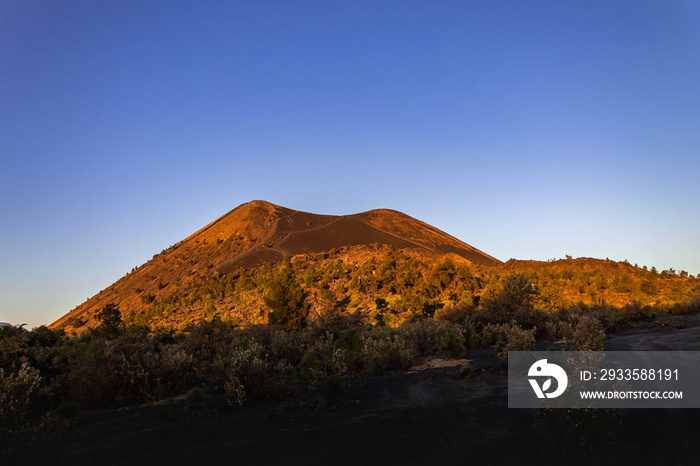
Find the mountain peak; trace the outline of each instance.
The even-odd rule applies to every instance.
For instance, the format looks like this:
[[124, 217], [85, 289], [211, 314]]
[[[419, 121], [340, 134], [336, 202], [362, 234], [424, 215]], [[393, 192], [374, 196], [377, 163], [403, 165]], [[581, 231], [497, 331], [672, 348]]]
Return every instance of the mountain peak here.
[[413, 251], [421, 255], [438, 259], [444, 256], [450, 256], [476, 264], [490, 266], [500, 264], [498, 260], [432, 226], [396, 210], [378, 209], [351, 215], [321, 215], [291, 209], [261, 200], [254, 200], [237, 207], [160, 254], [97, 295], [87, 301], [52, 325], [63, 326], [71, 317], [94, 323], [94, 314], [108, 303], [117, 303], [122, 310], [145, 312], [150, 306], [151, 299], [162, 299], [194, 289], [213, 277], [259, 267], [266, 263], [277, 263], [290, 256], [316, 254], [346, 248], [351, 256], [364, 248], [378, 245]]
[[237, 207], [237, 209], [242, 208], [259, 208], [267, 210], [272, 210], [282, 208], [281, 206], [275, 204], [265, 200], [252, 200]]

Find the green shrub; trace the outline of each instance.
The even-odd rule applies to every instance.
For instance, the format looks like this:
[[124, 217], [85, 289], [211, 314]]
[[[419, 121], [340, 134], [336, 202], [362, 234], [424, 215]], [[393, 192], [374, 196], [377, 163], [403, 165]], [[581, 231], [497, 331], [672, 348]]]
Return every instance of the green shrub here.
[[363, 354], [362, 354], [364, 346], [359, 333], [354, 329], [347, 329], [335, 343], [335, 347], [342, 350], [346, 366], [351, 370], [355, 371], [361, 369], [363, 364]]
[[298, 370], [299, 374], [303, 379], [312, 380], [319, 378], [321, 367], [321, 362], [316, 352], [314, 351], [306, 351], [303, 355], [299, 364]]
[[204, 390], [200, 387], [194, 387], [189, 390], [186, 394], [185, 398], [189, 404], [195, 406], [199, 406], [203, 405], [206, 397]]
[[464, 344], [461, 338], [457, 336], [453, 329], [448, 329], [440, 345], [439, 349], [447, 356], [453, 358], [457, 358], [463, 354], [465, 350]]
[[372, 362], [370, 366], [369, 373], [370, 376], [375, 377], [383, 376], [385, 372], [385, 364], [383, 358], [380, 356], [376, 355], [372, 358]]
[[473, 371], [472, 367], [468, 364], [461, 366], [458, 374], [459, 378], [465, 381], [466, 381], [470, 380], [472, 375]]
[[496, 351], [499, 355], [506, 349], [507, 345], [506, 341], [502, 340], [498, 340], [496, 343], [495, 347]]
[[472, 333], [470, 336], [469, 341], [469, 345], [471, 349], [478, 349], [481, 347], [482, 343], [482, 336], [476, 333]]

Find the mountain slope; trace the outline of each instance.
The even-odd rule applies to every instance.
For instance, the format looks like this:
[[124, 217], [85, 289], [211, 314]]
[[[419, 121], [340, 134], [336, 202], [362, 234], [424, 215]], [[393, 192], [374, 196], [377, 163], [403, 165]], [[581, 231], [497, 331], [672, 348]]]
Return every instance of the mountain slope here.
[[323, 253], [341, 248], [361, 248], [371, 245], [382, 245], [438, 259], [446, 255], [470, 263], [487, 266], [498, 265], [500, 261], [423, 222], [397, 211], [382, 209], [351, 215], [341, 216], [312, 214], [283, 207], [263, 201], [252, 201], [236, 208], [170, 248], [156, 255], [149, 261], [53, 323], [51, 327], [94, 325], [96, 312], [109, 303], [116, 303], [122, 311], [145, 312], [156, 302], [200, 288], [211, 278], [259, 267], [266, 263], [276, 263], [289, 256]]

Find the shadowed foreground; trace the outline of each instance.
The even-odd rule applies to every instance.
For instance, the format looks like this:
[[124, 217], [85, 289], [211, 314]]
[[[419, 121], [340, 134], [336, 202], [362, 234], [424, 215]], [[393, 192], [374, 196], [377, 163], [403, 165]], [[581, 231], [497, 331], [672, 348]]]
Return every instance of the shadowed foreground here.
[[[377, 377], [350, 380], [345, 387], [345, 402], [333, 408], [318, 410], [310, 405], [296, 404], [275, 407], [259, 405], [237, 410], [230, 409], [223, 398], [211, 397], [201, 406], [195, 406], [182, 399], [136, 408], [94, 413], [81, 419], [48, 445], [52, 464], [205, 464], [222, 461], [238, 464], [281, 464], [290, 465], [321, 464], [466, 464], [477, 460], [481, 464], [531, 464], [563, 460], [568, 464], [683, 464], [700, 453], [696, 437], [700, 411], [691, 409], [663, 410], [592, 411], [562, 410], [541, 411], [507, 408], [507, 380], [493, 349], [466, 352], [474, 371], [471, 380], [465, 382], [457, 377], [455, 367], [445, 367]], [[656, 332], [641, 329], [607, 340], [607, 349], [700, 349], [699, 328]], [[31, 457], [44, 457], [47, 451], [26, 452]]]

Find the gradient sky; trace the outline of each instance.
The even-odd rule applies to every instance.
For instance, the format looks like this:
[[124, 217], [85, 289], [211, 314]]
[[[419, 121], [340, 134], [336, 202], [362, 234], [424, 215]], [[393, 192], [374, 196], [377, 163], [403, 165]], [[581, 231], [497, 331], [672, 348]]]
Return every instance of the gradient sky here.
[[325, 214], [351, 214], [379, 207], [396, 209], [427, 222], [500, 259], [540, 259], [589, 256], [700, 274], [700, 2], [692, 1], [324, 1], [78, 1], [0, 0], [0, 320], [32, 327], [51, 322], [161, 251], [242, 203], [259, 198], [291, 208]]

